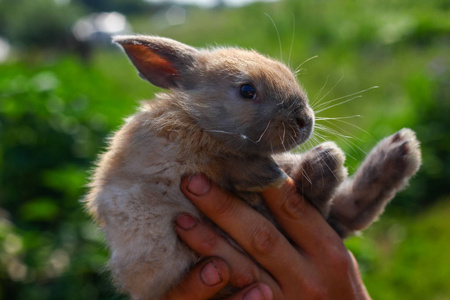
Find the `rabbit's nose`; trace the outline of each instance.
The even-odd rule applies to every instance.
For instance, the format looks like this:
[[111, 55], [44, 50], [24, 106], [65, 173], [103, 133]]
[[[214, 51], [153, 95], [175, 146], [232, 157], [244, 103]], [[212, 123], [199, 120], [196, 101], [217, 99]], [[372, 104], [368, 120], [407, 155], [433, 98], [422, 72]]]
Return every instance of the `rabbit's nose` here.
[[307, 128], [312, 127], [313, 119], [311, 116], [304, 114], [302, 114], [302, 115], [296, 118], [296, 122], [300, 129], [304, 129]]
[[307, 126], [310, 121], [309, 122], [306, 118], [300, 117], [299, 116], [296, 120], [297, 124], [300, 128], [303, 128]]

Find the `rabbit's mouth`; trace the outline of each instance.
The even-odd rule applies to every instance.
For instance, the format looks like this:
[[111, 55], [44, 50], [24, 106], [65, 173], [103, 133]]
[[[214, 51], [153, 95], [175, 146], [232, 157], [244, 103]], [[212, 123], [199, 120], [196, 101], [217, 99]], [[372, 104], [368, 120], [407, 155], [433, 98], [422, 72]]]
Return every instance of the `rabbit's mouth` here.
[[311, 112], [306, 114], [303, 116], [296, 119], [296, 122], [298, 127], [297, 144], [296, 146], [305, 142], [311, 137], [313, 131], [315, 120], [314, 114], [313, 114], [311, 108], [310, 110]]
[[307, 141], [312, 134], [314, 123], [314, 117], [312, 114], [301, 118], [297, 118], [289, 120], [272, 120], [268, 122], [266, 127], [261, 135], [255, 139], [241, 134], [242, 139], [248, 142], [249, 148], [253, 148], [255, 152], [275, 154], [288, 151]]
[[281, 126], [277, 126], [276, 137], [272, 143], [273, 153], [284, 152], [288, 151], [307, 141], [311, 137], [314, 125], [314, 118], [312, 117], [306, 118], [296, 119], [295, 122], [280, 122]]
[[[294, 117], [293, 116], [289, 122], [282, 122], [282, 134], [279, 133], [279, 140], [280, 146], [284, 151], [289, 150], [307, 141], [311, 136], [313, 131], [315, 120], [313, 110], [307, 107], [304, 109]], [[280, 133], [281, 131], [279, 128], [278, 130]]]

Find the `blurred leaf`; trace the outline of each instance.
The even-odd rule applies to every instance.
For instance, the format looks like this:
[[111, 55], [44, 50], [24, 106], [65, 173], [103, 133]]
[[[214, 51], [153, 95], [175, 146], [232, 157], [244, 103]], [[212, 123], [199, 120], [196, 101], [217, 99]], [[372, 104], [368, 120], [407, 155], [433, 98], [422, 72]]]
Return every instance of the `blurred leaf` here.
[[24, 204], [23, 205], [20, 212], [24, 220], [29, 221], [49, 221], [53, 219], [58, 216], [59, 212], [59, 208], [56, 203], [54, 199], [46, 198], [38, 198]]
[[86, 182], [86, 171], [81, 169], [74, 165], [68, 165], [66, 166], [58, 167], [57, 169], [47, 170], [43, 175], [43, 182], [44, 186], [60, 191], [64, 192], [70, 197], [80, 195], [80, 188], [82, 188]]

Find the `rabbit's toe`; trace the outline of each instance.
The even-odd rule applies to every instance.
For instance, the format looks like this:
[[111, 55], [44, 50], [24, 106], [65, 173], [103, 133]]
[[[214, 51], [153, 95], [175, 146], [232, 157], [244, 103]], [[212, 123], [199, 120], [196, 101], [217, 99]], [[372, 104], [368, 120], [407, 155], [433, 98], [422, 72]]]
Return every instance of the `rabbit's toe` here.
[[403, 171], [397, 176], [406, 176], [408, 177], [412, 175], [417, 171], [420, 166], [421, 162], [421, 158], [420, 145], [416, 137], [414, 132], [409, 129], [405, 128], [388, 138], [387, 147], [387, 160], [392, 162], [395, 167], [400, 171]]

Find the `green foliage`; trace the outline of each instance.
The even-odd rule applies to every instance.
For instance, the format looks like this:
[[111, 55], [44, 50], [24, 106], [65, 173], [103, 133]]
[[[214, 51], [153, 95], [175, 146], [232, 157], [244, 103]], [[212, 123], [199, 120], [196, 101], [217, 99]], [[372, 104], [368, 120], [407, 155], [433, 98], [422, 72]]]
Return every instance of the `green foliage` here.
[[448, 217], [450, 213], [450, 197], [423, 213], [413, 216], [382, 217], [382, 221], [371, 227], [362, 237], [353, 237], [346, 242], [347, 246], [357, 257], [363, 272], [363, 279], [373, 299], [450, 299], [450, 287], [447, 282], [450, 275], [450, 255], [450, 242], [448, 237], [450, 222]]
[[[135, 104], [133, 100], [140, 96], [136, 90], [130, 92], [119, 84], [111, 84], [110, 76], [92, 67], [83, 66], [78, 59], [69, 58], [53, 63], [45, 63], [36, 66], [25, 63], [2, 64], [2, 75], [0, 79], [0, 151], [1, 155], [0, 166], [1, 187], [0, 192], [2, 207], [6, 209], [1, 217], [0, 250], [0, 299], [90, 299], [103, 298], [114, 295], [108, 287], [108, 276], [102, 272], [106, 257], [101, 235], [85, 214], [80, 202], [88, 176], [88, 172], [111, 130], [117, 127], [123, 116], [131, 112]], [[130, 73], [135, 74], [130, 67]]]
[[[450, 263], [448, 235], [450, 152], [450, 43], [449, 1], [398, 0], [394, 1], [299, 1], [291, 0], [268, 4], [258, 3], [238, 9], [188, 9], [186, 24], [169, 27], [161, 17], [137, 15], [129, 16], [135, 32], [167, 36], [195, 46], [222, 44], [253, 48], [286, 61], [295, 69], [311, 56], [320, 56], [302, 65], [299, 76], [318, 112], [323, 103], [375, 86], [380, 86], [347, 103], [341, 103], [352, 97], [330, 102], [323, 107], [341, 104], [318, 113], [319, 117], [351, 117], [347, 119], [324, 120], [318, 123], [330, 127], [326, 132], [319, 132], [324, 138], [336, 141], [347, 152], [349, 169], [354, 170], [366, 152], [381, 138], [403, 127], [411, 127], [422, 141], [423, 167], [406, 191], [401, 193], [388, 208], [386, 216], [363, 236], [350, 239], [347, 244], [360, 262], [365, 282], [374, 299], [450, 299], [447, 281]], [[98, 153], [104, 149], [107, 136], [121, 124], [123, 118], [133, 112], [138, 100], [150, 98], [157, 90], [139, 78], [122, 53], [103, 49], [95, 53], [89, 65], [63, 51], [56, 40], [67, 32], [71, 22], [85, 9], [75, 0], [63, 7], [50, 0], [28, 1], [0, 0], [0, 33], [25, 48], [21, 56], [15, 52], [16, 59], [0, 66], [0, 299], [121, 299], [115, 293], [104, 270], [107, 254], [101, 235], [85, 213], [80, 202], [92, 167]], [[37, 45], [51, 48], [45, 55], [37, 55], [35, 51]], [[92, 5], [107, 5], [107, 1], [84, 1]]]

